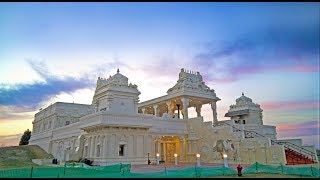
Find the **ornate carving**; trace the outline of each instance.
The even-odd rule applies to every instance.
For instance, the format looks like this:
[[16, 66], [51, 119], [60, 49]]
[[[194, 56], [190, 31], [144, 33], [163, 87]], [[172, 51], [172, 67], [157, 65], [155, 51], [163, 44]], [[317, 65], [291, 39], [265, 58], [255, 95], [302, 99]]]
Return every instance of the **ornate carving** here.
[[225, 140], [216, 140], [218, 141], [214, 143], [213, 148], [214, 158], [217, 158], [219, 153], [221, 158], [222, 158], [224, 153], [225, 155], [227, 152], [231, 152], [233, 156], [235, 152], [234, 146], [231, 140], [229, 139]]
[[123, 133], [120, 137], [119, 142], [119, 144], [127, 144], [127, 136], [124, 134]]
[[178, 91], [186, 89], [191, 90], [196, 92], [200, 92], [212, 95], [212, 96], [216, 97], [216, 95], [213, 89], [210, 89], [203, 81], [202, 77], [199, 72], [194, 72], [185, 70], [182, 68], [180, 73], [179, 74], [179, 78], [176, 84], [166, 92], [169, 94]]
[[235, 109], [241, 109], [250, 107], [252, 109], [261, 110], [262, 112], [262, 109], [261, 109], [259, 104], [253, 103], [252, 99], [247, 97], [243, 95], [240, 98], [236, 99], [236, 104], [230, 106], [230, 110]]
[[210, 149], [208, 145], [204, 145], [200, 147], [200, 149], [201, 159], [206, 160], [208, 160], [209, 154], [209, 149]]

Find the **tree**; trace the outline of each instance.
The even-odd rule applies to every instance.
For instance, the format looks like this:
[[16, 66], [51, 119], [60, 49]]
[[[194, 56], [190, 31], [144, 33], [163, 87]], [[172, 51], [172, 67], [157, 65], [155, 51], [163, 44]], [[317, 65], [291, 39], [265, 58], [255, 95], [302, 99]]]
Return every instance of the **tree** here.
[[29, 144], [29, 140], [31, 136], [31, 131], [28, 129], [27, 129], [22, 136], [20, 141], [19, 144], [20, 145], [28, 145]]

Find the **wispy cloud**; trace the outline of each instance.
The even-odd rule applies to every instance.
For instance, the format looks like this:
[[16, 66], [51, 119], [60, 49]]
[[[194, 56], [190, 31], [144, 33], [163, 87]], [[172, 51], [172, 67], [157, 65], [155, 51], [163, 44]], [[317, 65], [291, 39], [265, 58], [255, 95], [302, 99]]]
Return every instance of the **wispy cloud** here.
[[315, 135], [319, 135], [319, 131], [320, 127], [318, 119], [313, 121], [308, 121], [303, 123], [289, 124], [281, 124], [277, 126], [277, 129], [278, 137], [285, 137], [302, 136]]
[[22, 136], [22, 134], [14, 134], [16, 135], [0, 136], [0, 147], [11, 146], [18, 146], [20, 141], [20, 139]]
[[208, 79], [218, 82], [230, 82], [235, 81], [242, 77], [242, 75], [269, 72], [319, 72], [319, 27], [311, 26], [301, 28], [293, 27], [289, 27], [282, 29], [271, 27], [268, 29], [261, 31], [252, 32], [230, 41], [216, 41], [216, 40], [206, 43], [200, 53], [197, 53], [194, 57], [193, 62]]
[[[99, 75], [98, 72], [105, 74], [105, 72], [113, 68], [120, 67], [129, 67], [120, 61], [112, 61], [108, 63], [101, 65], [94, 66], [92, 72], [86, 72], [80, 77], [67, 76], [61, 77], [55, 75], [47, 69], [45, 62], [41, 61], [27, 60], [32, 69], [44, 79], [44, 82], [36, 82], [32, 84], [8, 84], [0, 83], [0, 105], [4, 106], [8, 109], [20, 111], [32, 111], [36, 110], [38, 104], [48, 99], [61, 93], [70, 93], [75, 91], [79, 89], [90, 88], [94, 88], [96, 82], [95, 78]], [[2, 111], [6, 111], [2, 107]]]
[[1, 105], [8, 106], [14, 106], [28, 108], [34, 108], [34, 110], [39, 103], [47, 99], [51, 96], [64, 92], [70, 92], [74, 91], [78, 89], [94, 86], [94, 82], [90, 81], [88, 77], [75, 78], [70, 76], [61, 78], [49, 72], [47, 68], [43, 62], [38, 63], [38, 62], [28, 60], [29, 63], [33, 70], [37, 72], [46, 82], [36, 82], [33, 84], [17, 84], [12, 88], [6, 89], [8, 88], [3, 88], [5, 84], [0, 84], [0, 101]]
[[319, 109], [319, 102], [313, 101], [273, 101], [271, 102], [262, 102], [258, 104], [260, 104], [262, 109], [267, 110], [293, 110], [310, 109]]

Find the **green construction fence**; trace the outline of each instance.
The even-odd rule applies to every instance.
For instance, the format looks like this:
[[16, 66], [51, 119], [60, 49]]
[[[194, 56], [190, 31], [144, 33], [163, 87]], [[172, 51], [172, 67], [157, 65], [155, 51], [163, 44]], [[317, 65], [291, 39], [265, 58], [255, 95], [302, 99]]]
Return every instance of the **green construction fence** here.
[[[0, 170], [0, 178], [188, 178], [224, 176], [233, 176], [237, 175], [236, 169], [221, 166], [217, 167], [190, 167], [182, 169], [170, 170], [166, 169], [160, 172], [140, 173], [130, 171], [132, 165], [128, 164], [118, 164], [106, 166], [91, 166], [81, 163], [65, 163], [65, 167], [37, 167], [27, 168], [5, 169]], [[278, 166], [272, 166], [255, 163], [242, 170], [243, 175], [248, 174], [257, 174], [261, 173], [266, 174], [279, 174], [298, 175], [308, 177], [319, 177], [319, 168], [311, 167], [296, 167], [280, 165]]]

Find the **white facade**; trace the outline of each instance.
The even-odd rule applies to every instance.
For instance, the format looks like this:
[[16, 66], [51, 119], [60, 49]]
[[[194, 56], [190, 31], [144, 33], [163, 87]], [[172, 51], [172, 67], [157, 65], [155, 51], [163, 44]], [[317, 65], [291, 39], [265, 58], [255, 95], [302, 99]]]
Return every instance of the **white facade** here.
[[[232, 153], [229, 157], [238, 156], [237, 162], [250, 163], [255, 159], [265, 163], [278, 162], [269, 160], [276, 156], [279, 162], [285, 163], [284, 146], [278, 145], [272, 145], [271, 141], [276, 139], [275, 127], [263, 125], [262, 116], [262, 110], [258, 104], [253, 103], [251, 99], [243, 95], [236, 100], [236, 105], [231, 105], [229, 112], [225, 115], [232, 118], [228, 121], [217, 121], [216, 102], [220, 100], [216, 95], [215, 91], [206, 85], [199, 72], [192, 72], [181, 69], [177, 83], [167, 91], [167, 95], [139, 103], [139, 91], [136, 85], [128, 83], [128, 78], [118, 72], [107, 79], [98, 77], [95, 93], [91, 105], [87, 105], [58, 102], [37, 113], [35, 117], [30, 144], [36, 144], [62, 161], [75, 160], [86, 158], [93, 160], [95, 164], [103, 165], [117, 163], [147, 164], [148, 157], [154, 163], [157, 153], [167, 163], [174, 163], [174, 154], [178, 154], [178, 162], [195, 162], [195, 153], [200, 153], [203, 162], [220, 162], [219, 155], [215, 153], [214, 144], [220, 140], [227, 140], [234, 143], [237, 148], [229, 152], [227, 147], [223, 153]], [[204, 122], [200, 112], [203, 104], [211, 104], [213, 118], [213, 122]], [[240, 160], [246, 158], [242, 152], [246, 150], [255, 152], [255, 156], [249, 161]], [[197, 118], [188, 118], [188, 108], [194, 109], [197, 113]], [[248, 137], [248, 133], [252, 131], [261, 134], [265, 137]]]

